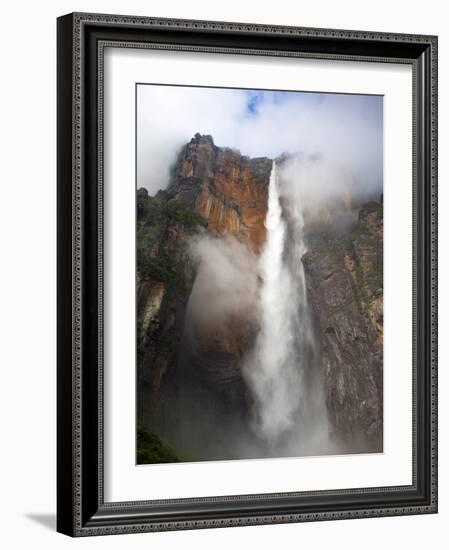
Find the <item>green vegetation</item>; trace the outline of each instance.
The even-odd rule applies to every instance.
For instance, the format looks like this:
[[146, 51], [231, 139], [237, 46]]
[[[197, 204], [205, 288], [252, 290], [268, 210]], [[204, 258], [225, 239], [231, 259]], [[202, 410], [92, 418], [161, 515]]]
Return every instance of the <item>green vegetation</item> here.
[[153, 197], [138, 192], [137, 199], [137, 263], [139, 275], [158, 281], [166, 283], [169, 291], [177, 293], [184, 293], [186, 284], [185, 277], [185, 262], [184, 237], [193, 233], [200, 227], [205, 225], [207, 221], [190, 209], [182, 206], [171, 200], [168, 192], [161, 190]]
[[145, 428], [142, 425], [138, 425], [137, 432], [137, 464], [169, 463], [180, 462], [182, 459], [178, 452], [164, 441], [160, 437], [150, 430]]
[[183, 292], [185, 288], [185, 276], [182, 264], [174, 259], [172, 255], [162, 252], [158, 255], [153, 257], [150, 256], [141, 249], [138, 249], [138, 269], [140, 274], [153, 280], [166, 283], [170, 285], [171, 289], [177, 292]]
[[168, 202], [166, 206], [166, 215], [168, 223], [171, 224], [177, 223], [182, 225], [184, 229], [189, 230], [195, 229], [199, 226], [205, 226], [206, 222], [203, 218], [191, 210], [183, 207], [175, 203]]
[[192, 230], [206, 223], [204, 219], [190, 209], [169, 200], [169, 195], [167, 191], [160, 189], [154, 197], [139, 195], [137, 197], [138, 221], [138, 231], [144, 227], [152, 227], [158, 229], [165, 229], [171, 225], [178, 224], [182, 225], [185, 230]]
[[[340, 239], [340, 243], [346, 250], [349, 255], [355, 255], [356, 259], [358, 285], [355, 289], [355, 293], [358, 300], [362, 303], [369, 303], [375, 292], [382, 288], [383, 284], [382, 245], [382, 239], [370, 231], [369, 227], [360, 224], [357, 228], [347, 235]], [[378, 203], [369, 203], [364, 207], [370, 207], [378, 209]]]

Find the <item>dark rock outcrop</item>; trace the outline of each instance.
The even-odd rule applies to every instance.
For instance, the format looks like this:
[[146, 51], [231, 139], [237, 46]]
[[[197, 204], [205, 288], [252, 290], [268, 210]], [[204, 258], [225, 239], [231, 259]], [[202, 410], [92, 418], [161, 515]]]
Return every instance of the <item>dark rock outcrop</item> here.
[[355, 450], [368, 448], [377, 451], [382, 451], [383, 402], [382, 351], [383, 342], [382, 291], [382, 247], [383, 243], [382, 204], [371, 202], [362, 207], [357, 228], [342, 239], [336, 240], [326, 239], [305, 254], [303, 260], [309, 296], [317, 321], [321, 347], [327, 406], [335, 437], [343, 440], [346, 446]]
[[[230, 441], [240, 438], [246, 441], [252, 437], [249, 425], [252, 397], [242, 374], [243, 359], [253, 347], [259, 326], [252, 309], [221, 319], [219, 324], [196, 327], [189, 320], [189, 302], [197, 271], [187, 247], [191, 237], [199, 233], [211, 236], [231, 236], [248, 248], [248, 254], [259, 254], [264, 243], [269, 179], [273, 161], [266, 158], [251, 159], [230, 148], [216, 147], [211, 136], [196, 134], [181, 150], [171, 172], [169, 187], [150, 198], [144, 188], [137, 191], [137, 355], [138, 422], [164, 438], [186, 457], [198, 458], [198, 453], [209, 458], [237, 458]], [[342, 449], [382, 451], [383, 396], [382, 390], [383, 304], [382, 281], [382, 205], [372, 201], [362, 207], [356, 228], [343, 238], [333, 238], [329, 231], [311, 240], [311, 248], [303, 257], [309, 302], [313, 310], [320, 353], [327, 409], [335, 440], [343, 442]]]
[[[168, 189], [151, 198], [143, 189], [137, 193], [138, 240], [138, 418], [141, 423], [159, 431], [179, 448], [194, 454], [198, 447], [205, 451], [205, 439], [210, 443], [209, 455], [219, 451], [221, 458], [228, 456], [226, 447], [220, 445], [226, 431], [239, 430], [249, 412], [251, 399], [241, 371], [244, 356], [255, 339], [254, 318], [225, 319], [221, 326], [194, 331], [186, 319], [188, 302], [196, 272], [187, 250], [188, 237], [202, 229], [208, 235], [231, 236], [248, 246], [248, 253], [259, 251], [265, 239], [264, 221], [267, 207], [268, 185], [272, 161], [266, 158], [251, 159], [234, 150], [215, 146], [211, 137], [197, 134], [182, 149], [172, 170]], [[216, 426], [221, 424], [223, 432], [217, 433]]]

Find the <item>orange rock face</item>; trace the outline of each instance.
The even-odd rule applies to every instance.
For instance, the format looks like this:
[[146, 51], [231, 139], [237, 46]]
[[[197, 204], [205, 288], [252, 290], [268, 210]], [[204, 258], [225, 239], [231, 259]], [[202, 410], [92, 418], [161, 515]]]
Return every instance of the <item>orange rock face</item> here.
[[255, 252], [259, 252], [265, 240], [266, 232], [264, 224], [267, 208], [268, 186], [272, 160], [265, 158], [249, 159], [233, 149], [216, 147], [211, 137], [197, 134], [181, 151], [173, 173], [170, 189], [177, 201], [193, 209], [207, 221], [208, 230], [222, 234], [228, 234], [248, 243]]

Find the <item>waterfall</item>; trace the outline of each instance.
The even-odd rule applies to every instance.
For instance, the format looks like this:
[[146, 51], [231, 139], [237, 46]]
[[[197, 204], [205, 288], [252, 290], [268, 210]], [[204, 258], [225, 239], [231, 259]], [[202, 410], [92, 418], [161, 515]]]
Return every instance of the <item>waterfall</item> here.
[[265, 223], [267, 233], [265, 245], [259, 259], [260, 274], [262, 281], [260, 293], [260, 330], [258, 334], [252, 359], [247, 369], [247, 374], [256, 402], [255, 427], [257, 435], [273, 446], [277, 446], [280, 439], [300, 425], [301, 410], [305, 397], [304, 378], [308, 352], [313, 344], [313, 337], [310, 318], [308, 312], [305, 279], [301, 258], [306, 251], [304, 239], [304, 227], [301, 204], [281, 205], [277, 164], [273, 161], [269, 184], [268, 208]]

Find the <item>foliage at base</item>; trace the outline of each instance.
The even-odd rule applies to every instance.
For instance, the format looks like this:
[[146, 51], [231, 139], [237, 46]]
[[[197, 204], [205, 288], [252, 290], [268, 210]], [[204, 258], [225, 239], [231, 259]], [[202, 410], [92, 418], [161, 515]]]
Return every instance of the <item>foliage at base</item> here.
[[158, 435], [141, 425], [138, 425], [137, 434], [137, 464], [169, 463], [180, 462], [181, 458], [175, 449], [171, 447], [161, 439]]

